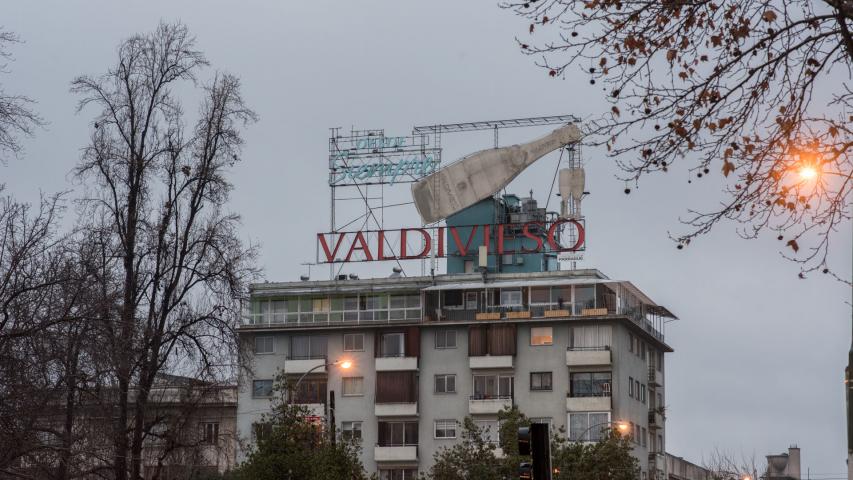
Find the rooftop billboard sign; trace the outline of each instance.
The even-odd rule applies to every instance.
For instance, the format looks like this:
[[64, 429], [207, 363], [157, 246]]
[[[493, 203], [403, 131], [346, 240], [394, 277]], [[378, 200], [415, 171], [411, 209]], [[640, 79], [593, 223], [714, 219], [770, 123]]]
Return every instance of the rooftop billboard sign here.
[[[585, 228], [583, 222], [575, 220], [560, 219], [552, 222], [529, 222], [521, 224], [494, 224], [424, 228], [321, 233], [317, 234], [317, 263], [338, 263], [397, 260], [410, 260], [434, 257], [463, 256], [477, 255], [479, 245], [494, 249], [487, 254], [531, 254], [549, 252], [558, 253], [583, 251], [585, 247]], [[516, 250], [508, 248], [510, 243], [519, 246]], [[475, 244], [477, 237], [482, 243]]]
[[429, 137], [425, 135], [385, 137], [383, 130], [354, 131], [350, 136], [339, 136], [335, 134], [330, 138], [329, 149], [329, 185], [334, 186], [348, 186], [368, 184], [384, 184], [407, 183], [414, 182], [438, 170], [440, 162], [440, 148], [429, 147]]

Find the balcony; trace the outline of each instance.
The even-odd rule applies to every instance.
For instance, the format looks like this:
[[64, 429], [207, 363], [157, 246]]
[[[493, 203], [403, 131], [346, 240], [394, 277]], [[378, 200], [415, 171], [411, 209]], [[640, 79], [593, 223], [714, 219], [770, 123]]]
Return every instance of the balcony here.
[[650, 410], [648, 413], [648, 421], [649, 429], [658, 429], [663, 428], [665, 419], [661, 411], [659, 410]]
[[604, 346], [602, 347], [570, 347], [566, 352], [566, 365], [570, 367], [579, 366], [608, 366], [612, 364], [610, 347]]
[[284, 365], [284, 372], [287, 374], [304, 374], [316, 368], [313, 372], [322, 373], [326, 373], [326, 367], [325, 369], [326, 357], [314, 358], [294, 358], [288, 357]]
[[496, 414], [506, 408], [511, 408], [513, 401], [511, 396], [501, 396], [486, 398], [476, 395], [469, 397], [469, 414], [475, 415], [480, 414]]
[[658, 371], [654, 366], [650, 366], [649, 371], [648, 380], [649, 386], [662, 387], [663, 383], [662, 372]]
[[473, 356], [469, 357], [469, 368], [472, 369], [499, 369], [497, 368], [509, 369], [513, 368], [513, 355], [486, 355], [484, 356]]
[[377, 462], [416, 462], [418, 459], [416, 445], [396, 446], [382, 446], [376, 445], [374, 452], [374, 460]]
[[650, 452], [648, 456], [649, 466], [649, 471], [659, 470], [663, 470], [665, 466], [665, 459], [663, 454], [659, 452]]
[[375, 403], [375, 416], [380, 417], [409, 417], [418, 415], [418, 403], [416, 402], [396, 403]]
[[611, 395], [601, 396], [573, 396], [567, 395], [566, 402], [566, 411], [571, 412], [596, 411], [608, 411], [612, 409]]
[[376, 358], [376, 371], [414, 371], [418, 370], [418, 357], [389, 356], [387, 357], [380, 357]]

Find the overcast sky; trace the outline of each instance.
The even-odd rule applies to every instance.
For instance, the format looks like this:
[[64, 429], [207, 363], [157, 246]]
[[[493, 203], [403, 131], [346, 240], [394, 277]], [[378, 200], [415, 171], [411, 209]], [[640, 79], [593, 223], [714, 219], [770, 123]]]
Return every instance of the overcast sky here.
[[[23, 93], [39, 101], [36, 109], [50, 124], [26, 145], [26, 154], [0, 168], [0, 180], [14, 196], [31, 201], [43, 192], [78, 188], [68, 176], [90, 131], [93, 110], [75, 114], [75, 97], [67, 91], [74, 75], [103, 73], [115, 60], [117, 43], [133, 33], [152, 30], [160, 19], [185, 21], [213, 65], [204, 75], [223, 69], [242, 77], [245, 98], [261, 120], [246, 131], [246, 150], [232, 177], [236, 187], [230, 207], [244, 216], [244, 239], [261, 243], [263, 272], [270, 281], [296, 280], [315, 255], [314, 235], [328, 228], [327, 148], [329, 127], [384, 128], [387, 135], [405, 135], [416, 125], [574, 113], [586, 119], [605, 110], [600, 87], [591, 86], [581, 73], [553, 80], [518, 51], [513, 37], [526, 35], [526, 25], [491, 1], [371, 2], [279, 1], [127, 1], [5, 1], [0, 25], [19, 34], [26, 43], [13, 48], [16, 60], [0, 80], [9, 93]], [[589, 196], [584, 202], [589, 245], [582, 267], [597, 268], [612, 278], [629, 280], [681, 318], [667, 326], [666, 339], [676, 352], [667, 356], [667, 451], [699, 463], [715, 448], [759, 457], [782, 452], [795, 443], [802, 447], [804, 477], [809, 468], [813, 478], [843, 477], [845, 462], [843, 370], [850, 341], [851, 318], [848, 288], [820, 274], [799, 281], [798, 267], [782, 259], [776, 239], [739, 240], [732, 225], [725, 225], [679, 252], [666, 234], [679, 229], [678, 219], [690, 207], [713, 206], [721, 185], [718, 174], [688, 185], [686, 173], [675, 168], [666, 176], [647, 179], [627, 197], [614, 165], [595, 150], [584, 150]], [[515, 181], [510, 190], [521, 194], [531, 190], [544, 203], [557, 159], [548, 156]], [[445, 162], [491, 144], [492, 135], [446, 136]], [[834, 242], [833, 269], [843, 276], [851, 275], [850, 228], [847, 224]], [[420, 224], [413, 207], [401, 207], [385, 220], [390, 228]], [[502, 132], [501, 143], [527, 140], [548, 130]], [[385, 276], [393, 265], [375, 264], [358, 268], [360, 275]], [[406, 186], [388, 189], [389, 197], [407, 198]], [[313, 268], [312, 277], [323, 278], [329, 270]]]

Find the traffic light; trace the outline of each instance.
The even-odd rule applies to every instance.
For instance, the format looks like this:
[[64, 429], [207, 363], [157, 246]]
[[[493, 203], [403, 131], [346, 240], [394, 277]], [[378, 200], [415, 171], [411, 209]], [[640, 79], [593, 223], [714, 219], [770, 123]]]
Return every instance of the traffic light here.
[[522, 427], [518, 429], [518, 449], [520, 455], [531, 455], [532, 463], [525, 462], [520, 465], [519, 470], [519, 479], [544, 480], [551, 480], [552, 476], [549, 435], [549, 425], [544, 423], [535, 423], [528, 427]]
[[518, 430], [518, 447], [519, 455], [529, 456], [531, 451], [530, 446], [530, 427], [520, 427]]

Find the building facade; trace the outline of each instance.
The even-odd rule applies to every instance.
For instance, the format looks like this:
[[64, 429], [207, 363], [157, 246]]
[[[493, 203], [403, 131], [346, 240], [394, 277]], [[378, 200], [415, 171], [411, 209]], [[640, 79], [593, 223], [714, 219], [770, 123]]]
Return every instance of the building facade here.
[[[251, 303], [239, 331], [242, 346], [252, 351], [250, 369], [239, 381], [237, 424], [240, 438], [252, 443], [254, 426], [269, 409], [273, 380], [280, 371], [294, 379], [307, 373], [293, 400], [308, 406], [314, 416], [328, 418], [328, 397], [334, 392], [336, 429], [361, 440], [364, 468], [378, 472], [381, 479], [406, 480], [430, 469], [434, 452], [459, 440], [461, 420], [470, 415], [497, 443], [498, 411], [514, 405], [529, 417], [565, 429], [571, 440], [596, 441], [616, 422], [627, 422], [642, 469], [641, 479], [665, 479], [665, 353], [673, 351], [664, 341], [663, 323], [674, 316], [627, 281], [611, 280], [595, 269], [525, 273], [464, 273], [425, 277], [408, 277], [255, 284], [251, 290]], [[345, 370], [329, 363], [348, 359], [353, 365]]]

